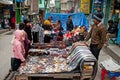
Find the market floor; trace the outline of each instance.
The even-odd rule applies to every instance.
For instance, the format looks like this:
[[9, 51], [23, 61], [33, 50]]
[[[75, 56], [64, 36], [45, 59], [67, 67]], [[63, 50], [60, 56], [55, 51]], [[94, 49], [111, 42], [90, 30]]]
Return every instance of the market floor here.
[[[106, 53], [106, 52], [102, 51], [104, 50], [101, 50], [98, 63], [98, 71], [96, 75], [95, 80], [101, 80], [101, 71], [100, 62], [104, 61], [104, 60], [112, 58], [107, 54]], [[106, 75], [104, 79], [105, 80], [111, 80], [111, 78], [110, 77]], [[120, 77], [118, 77], [117, 80], [120, 80]]]

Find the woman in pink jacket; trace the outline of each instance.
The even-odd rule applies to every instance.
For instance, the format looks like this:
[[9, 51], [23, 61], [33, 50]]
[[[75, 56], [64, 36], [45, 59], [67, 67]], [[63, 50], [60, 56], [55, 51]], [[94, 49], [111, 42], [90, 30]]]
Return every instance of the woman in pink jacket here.
[[25, 63], [25, 51], [23, 43], [22, 43], [24, 39], [23, 36], [23, 32], [20, 30], [16, 30], [14, 34], [15, 35], [15, 39], [13, 43], [13, 47], [14, 57], [15, 59], [13, 65], [13, 71], [15, 71], [20, 67], [21, 63]]

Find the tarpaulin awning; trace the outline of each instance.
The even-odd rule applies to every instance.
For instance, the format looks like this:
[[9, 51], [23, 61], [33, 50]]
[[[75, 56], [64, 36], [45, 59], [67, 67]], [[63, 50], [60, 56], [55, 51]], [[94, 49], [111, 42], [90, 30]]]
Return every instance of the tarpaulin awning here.
[[62, 26], [64, 29], [65, 31], [66, 29], [66, 22], [68, 18], [69, 15], [72, 15], [72, 19], [74, 26], [86, 26], [86, 27], [88, 31], [88, 21], [85, 15], [83, 14], [85, 13], [72, 13], [68, 14], [56, 13], [48, 13], [45, 15], [45, 19], [48, 19], [49, 16], [52, 16], [52, 19], [53, 23], [56, 23], [57, 20], [60, 20], [62, 24]]

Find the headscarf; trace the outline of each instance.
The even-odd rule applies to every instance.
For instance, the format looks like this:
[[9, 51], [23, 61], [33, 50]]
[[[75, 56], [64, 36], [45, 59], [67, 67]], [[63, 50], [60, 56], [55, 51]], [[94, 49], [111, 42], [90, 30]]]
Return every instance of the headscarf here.
[[23, 40], [23, 31], [19, 30], [16, 30], [14, 34], [15, 34], [15, 39], [16, 39], [22, 42]]

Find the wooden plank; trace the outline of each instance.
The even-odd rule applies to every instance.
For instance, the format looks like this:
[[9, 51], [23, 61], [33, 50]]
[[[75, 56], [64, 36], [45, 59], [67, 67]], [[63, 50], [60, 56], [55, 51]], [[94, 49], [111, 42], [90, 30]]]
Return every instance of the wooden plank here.
[[91, 77], [93, 76], [82, 76], [80, 80], [91, 80]]
[[[67, 78], [80, 77], [80, 73], [58, 73], [54, 74], [25, 74], [19, 75], [19, 74], [15, 76], [20, 76], [23, 77], [21, 76], [25, 77], [23, 76], [32, 77], [47, 77], [60, 78]], [[26, 78], [25, 80], [27, 80]], [[18, 80], [19, 80], [19, 79], [18, 78]]]
[[28, 76], [17, 76], [16, 75], [15, 80], [28, 80]]

